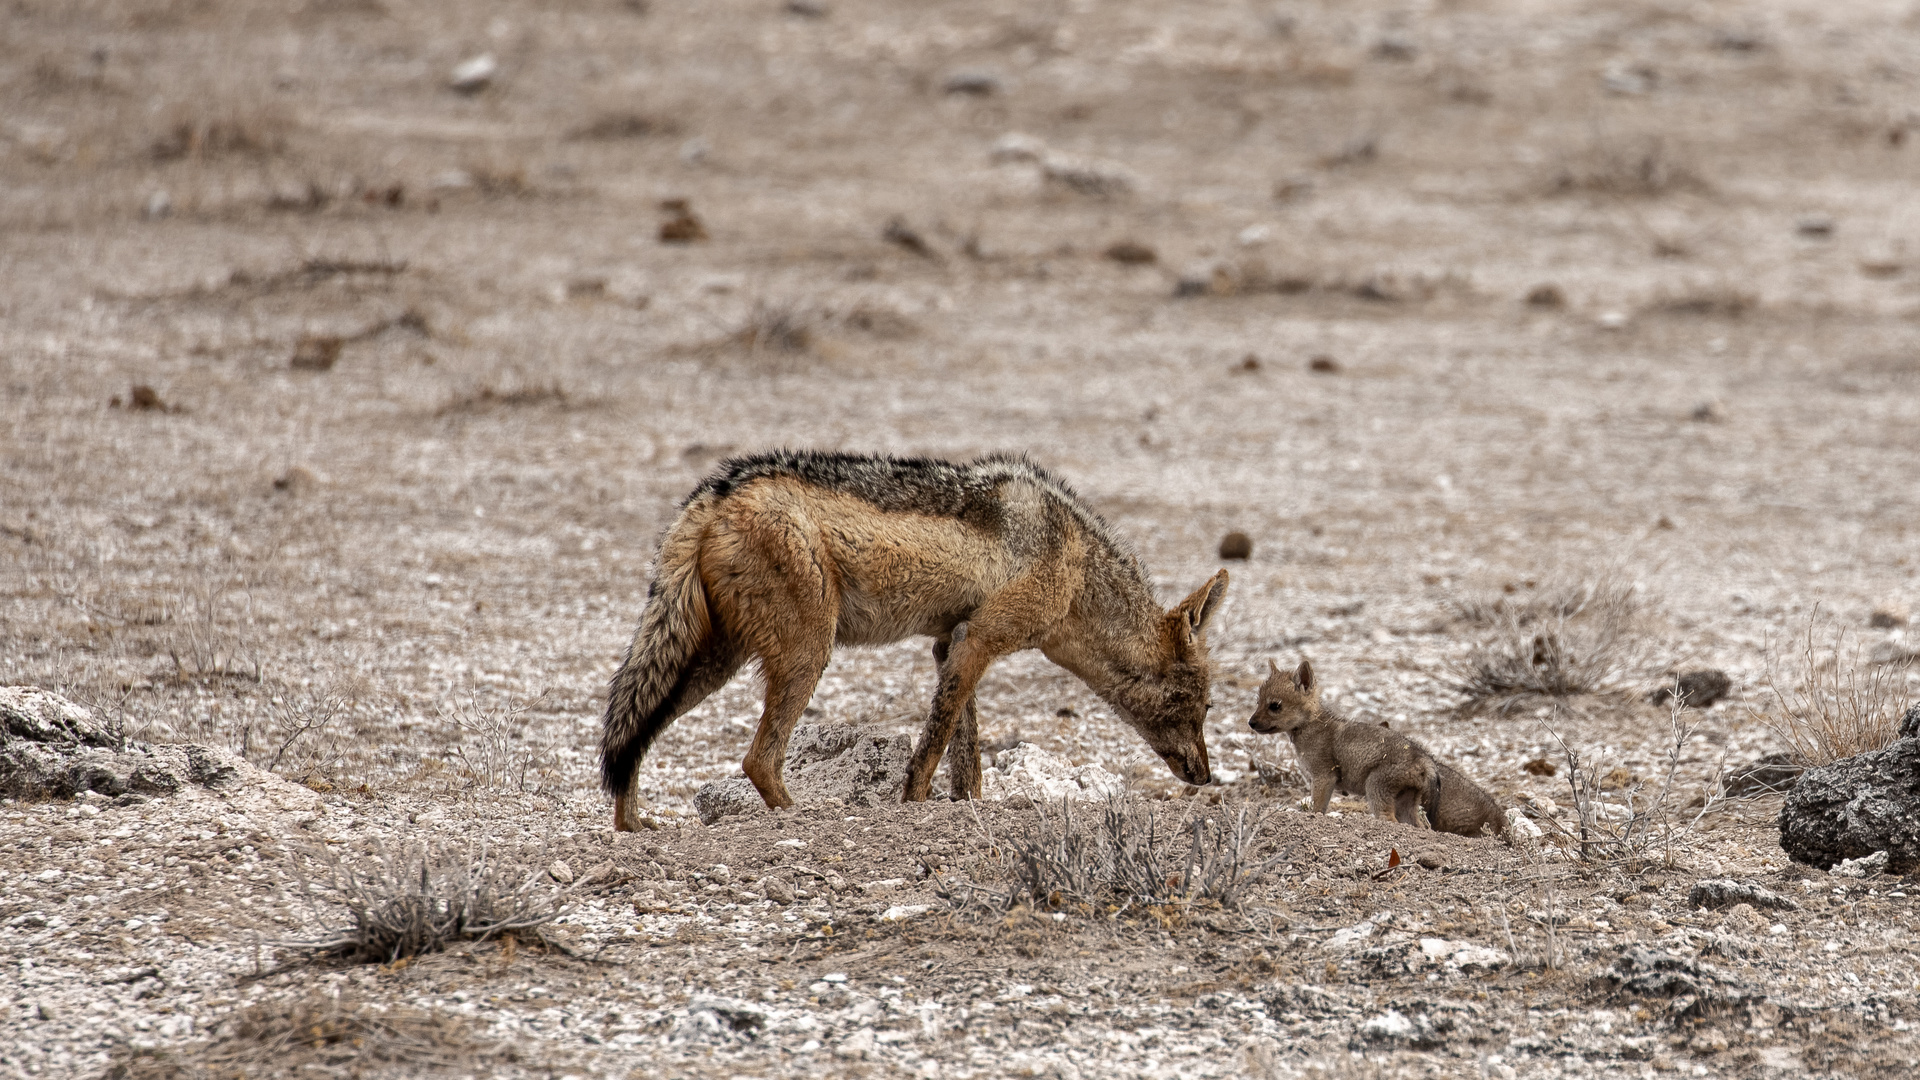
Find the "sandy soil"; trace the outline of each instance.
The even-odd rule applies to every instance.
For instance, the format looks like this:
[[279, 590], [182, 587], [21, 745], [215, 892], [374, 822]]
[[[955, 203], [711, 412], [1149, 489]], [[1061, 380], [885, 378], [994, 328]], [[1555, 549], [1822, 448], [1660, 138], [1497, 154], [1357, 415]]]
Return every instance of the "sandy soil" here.
[[[146, 738], [223, 745], [272, 773], [249, 792], [140, 805], [6, 804], [1, 843], [9, 1075], [96, 1075], [113, 1061], [206, 1060], [237, 1010], [343, 987], [357, 1009], [418, 1009], [451, 1069], [624, 1075], [1545, 1075], [1583, 1071], [1907, 1075], [1919, 966], [1910, 887], [1794, 869], [1777, 847], [1777, 800], [1716, 799], [1715, 777], [1780, 747], [1766, 723], [1768, 681], [1806, 678], [1798, 642], [1846, 636], [1833, 670], [1912, 698], [1920, 516], [1920, 17], [1910, 3], [477, 4], [402, 0], [18, 0], [0, 14], [0, 681], [59, 689]], [[991, 916], [937, 897], [913, 869], [935, 853], [988, 878], [1031, 808], [807, 808], [707, 830], [690, 818], [692, 792], [735, 772], [759, 710], [743, 677], [677, 726], [658, 746], [641, 781], [663, 831], [627, 838], [605, 831], [609, 814], [592, 786], [601, 693], [637, 618], [653, 544], [679, 499], [726, 452], [798, 445], [967, 458], [1023, 450], [1076, 486], [1136, 547], [1170, 604], [1217, 568], [1217, 542], [1230, 529], [1251, 536], [1212, 648], [1221, 668], [1209, 733], [1224, 788], [1183, 791], [1084, 686], [1036, 657], [1012, 658], [981, 692], [984, 738], [1023, 741], [1124, 774], [1171, 808], [1251, 803], [1296, 855], [1237, 912]], [[1620, 791], [1669, 789], [1649, 865], [1585, 861], [1548, 847], [1403, 836], [1353, 815], [1312, 821], [1284, 810], [1301, 796], [1289, 749], [1246, 730], [1266, 658], [1310, 657], [1354, 716], [1420, 737], [1551, 833], [1572, 820], [1562, 741]], [[578, 956], [486, 944], [400, 968], [313, 969], [256, 944], [326, 920], [292, 904], [286, 881], [316, 822], [344, 850], [490, 836], [535, 866], [613, 868], [557, 934]], [[1610, 583], [1634, 590], [1630, 636], [1603, 689], [1618, 692], [1504, 710], [1464, 708], [1453, 682], [1495, 603]], [[913, 732], [933, 685], [923, 641], [838, 656], [813, 703], [820, 717]], [[1634, 947], [1721, 969], [1724, 1010], [1680, 1015], [1607, 979]], [[1677, 736], [1642, 696], [1674, 671], [1718, 667], [1735, 696]], [[1699, 913], [1690, 885], [1710, 876], [1768, 885], [1800, 910]], [[1386, 950], [1424, 937], [1503, 952], [1490, 973]], [[765, 900], [762, 877], [820, 871], [833, 844], [842, 887]], [[1441, 867], [1385, 868], [1385, 851], [1444, 847]], [[805, 840], [816, 860], [780, 871], [774, 838]], [[485, 86], [450, 88], [457, 65], [489, 54]], [[684, 199], [704, 239], [662, 242]]]

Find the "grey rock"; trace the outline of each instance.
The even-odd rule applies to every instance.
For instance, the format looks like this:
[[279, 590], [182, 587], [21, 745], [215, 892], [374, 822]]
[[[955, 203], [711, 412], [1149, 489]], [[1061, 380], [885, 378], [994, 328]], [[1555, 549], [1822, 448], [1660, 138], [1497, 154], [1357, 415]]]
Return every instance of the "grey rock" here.
[[1732, 975], [1692, 958], [1640, 947], [1630, 947], [1623, 950], [1602, 978], [1624, 996], [1671, 998], [1670, 1010], [1674, 1019], [1701, 1017], [1725, 1011], [1731, 1007], [1755, 1004], [1765, 999]]
[[23, 798], [71, 798], [86, 791], [109, 797], [170, 796], [193, 784], [218, 790], [238, 780], [244, 765], [227, 752], [196, 745], [154, 745], [127, 740], [84, 708], [64, 698], [33, 686], [0, 687], [0, 793]]
[[122, 741], [118, 733], [113, 731], [89, 710], [61, 696], [34, 686], [0, 686], [0, 747], [18, 740], [39, 743], [75, 743], [118, 750]]
[[1764, 756], [1731, 772], [1724, 782], [1726, 794], [1731, 797], [1742, 797], [1777, 793], [1787, 791], [1804, 770], [1789, 754], [1777, 753]]
[[1909, 709], [1901, 725], [1902, 736], [1883, 748], [1805, 771], [1788, 794], [1779, 816], [1782, 849], [1795, 861], [1829, 869], [1844, 860], [1864, 858], [1883, 851], [1888, 853], [1887, 872], [1900, 874], [1920, 867], [1920, 738], [1906, 733], [1920, 729], [1920, 705]]
[[1714, 910], [1731, 907], [1740, 903], [1746, 903], [1757, 909], [1798, 910], [1798, 905], [1792, 900], [1759, 886], [1729, 879], [1710, 879], [1695, 883], [1689, 891], [1687, 903], [1690, 908], [1703, 907]]
[[1677, 698], [1682, 707], [1704, 709], [1727, 697], [1731, 693], [1732, 683], [1727, 673], [1717, 670], [1708, 669], [1689, 672], [1678, 676], [1671, 684], [1657, 688], [1648, 696], [1652, 704], [1664, 704]]
[[1897, 733], [1897, 737], [1903, 739], [1920, 738], [1920, 704], [1911, 705], [1904, 715], [1901, 725]]
[[[801, 804], [836, 799], [849, 806], [875, 806], [900, 799], [913, 746], [909, 735], [885, 736], [870, 734], [844, 724], [808, 724], [797, 727], [790, 739], [784, 776], [792, 798]], [[765, 805], [756, 789], [743, 776], [703, 784], [692, 799], [702, 823], [710, 825], [727, 816], [752, 812]]]

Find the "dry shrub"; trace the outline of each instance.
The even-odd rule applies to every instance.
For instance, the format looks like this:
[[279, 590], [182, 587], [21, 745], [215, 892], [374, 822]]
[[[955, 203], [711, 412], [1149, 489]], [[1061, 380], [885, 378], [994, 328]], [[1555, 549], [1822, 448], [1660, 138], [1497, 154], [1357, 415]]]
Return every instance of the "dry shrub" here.
[[[344, 910], [350, 925], [328, 930], [317, 940], [275, 942], [279, 946], [352, 962], [391, 963], [403, 958], [441, 951], [460, 941], [482, 941], [507, 934], [551, 945], [542, 930], [567, 909], [570, 890], [546, 886], [546, 870], [534, 869], [515, 885], [509, 871], [490, 859], [483, 839], [459, 851], [437, 844], [415, 844], [396, 856], [380, 844], [369, 861], [355, 865], [329, 851], [317, 850], [291, 860], [301, 901], [312, 905], [323, 901]], [[321, 872], [311, 878], [306, 871], [310, 864]]]
[[1661, 138], [1652, 136], [1637, 140], [1618, 140], [1599, 136], [1586, 148], [1569, 156], [1554, 174], [1551, 184], [1553, 190], [1560, 193], [1585, 193], [1641, 198], [1649, 198], [1683, 192], [1705, 193], [1712, 187], [1689, 165], [1676, 158]]
[[[1541, 723], [1566, 760], [1566, 778], [1575, 811], [1575, 827], [1570, 831], [1551, 818], [1542, 818], [1583, 861], [1618, 864], [1631, 871], [1645, 870], [1659, 862], [1672, 866], [1675, 842], [1718, 803], [1718, 794], [1698, 803], [1688, 818], [1676, 794], [1679, 766], [1701, 719], [1679, 703], [1669, 707], [1669, 736], [1662, 751], [1661, 776], [1653, 783], [1620, 766], [1608, 767], [1601, 757], [1584, 752], [1567, 742], [1549, 720]], [[1719, 789], [1719, 772], [1717, 768], [1712, 787]]]
[[304, 1076], [365, 1075], [368, 1066], [390, 1066], [397, 1075], [418, 1075], [421, 1070], [473, 1070], [478, 1064], [518, 1062], [519, 1054], [511, 1044], [480, 1039], [463, 1018], [402, 1006], [380, 1006], [354, 996], [315, 992], [296, 999], [263, 1002], [240, 1009], [222, 1021], [211, 1039], [175, 1048], [117, 1048], [102, 1076], [107, 1080], [186, 1080], [207, 1077], [267, 1078]]
[[1796, 764], [1809, 769], [1887, 746], [1896, 736], [1902, 714], [1913, 694], [1909, 687], [1913, 664], [1911, 656], [1882, 664], [1869, 663], [1858, 640], [1844, 628], [1834, 629], [1830, 644], [1821, 642], [1818, 614], [1812, 617], [1798, 646], [1798, 679], [1782, 673], [1787, 664], [1777, 655], [1769, 654], [1758, 717], [1779, 738]]
[[674, 122], [636, 113], [623, 111], [605, 113], [568, 134], [567, 138], [580, 141], [611, 141], [646, 138], [651, 136], [672, 134], [680, 129]]
[[161, 125], [161, 129], [149, 144], [150, 155], [158, 161], [202, 160], [231, 156], [269, 157], [283, 152], [292, 123], [284, 114], [273, 110], [248, 110], [230, 107], [204, 112], [176, 112]]
[[447, 762], [469, 787], [536, 794], [546, 789], [558, 773], [558, 756], [554, 747], [544, 740], [528, 741], [528, 733], [535, 728], [527, 722], [528, 704], [485, 705], [474, 699], [440, 715], [460, 733], [460, 739], [446, 751]]
[[1209, 816], [1198, 816], [1191, 804], [1178, 814], [1138, 797], [1115, 794], [1093, 810], [1062, 799], [1057, 817], [1043, 804], [1036, 822], [1018, 836], [997, 841], [985, 824], [981, 824], [1007, 886], [1004, 891], [972, 882], [943, 886], [942, 896], [957, 907], [985, 904], [1000, 911], [1026, 905], [1056, 910], [1070, 906], [1107, 907], [1113, 915], [1132, 907], [1186, 905], [1209, 900], [1229, 908], [1237, 905], [1243, 891], [1286, 860], [1286, 853], [1257, 856], [1262, 824], [1245, 804], [1236, 811], [1221, 805]]
[[1530, 696], [1563, 697], [1620, 691], [1624, 679], [1650, 661], [1646, 604], [1630, 584], [1606, 580], [1546, 588], [1522, 598], [1503, 596], [1491, 602], [1466, 601], [1454, 605], [1461, 620], [1486, 627], [1480, 638], [1465, 656], [1450, 664], [1443, 678], [1474, 705], [1497, 703], [1506, 708]]
[[1692, 288], [1658, 298], [1650, 309], [1656, 313], [1693, 316], [1738, 317], [1746, 314], [1759, 306], [1759, 297], [1754, 293], [1725, 283]]
[[793, 303], [756, 301], [752, 309], [738, 327], [724, 341], [753, 354], [772, 353], [800, 354], [811, 352], [817, 344], [819, 329], [825, 320], [821, 312]]
[[567, 393], [558, 382], [547, 384], [535, 384], [506, 389], [497, 389], [490, 385], [483, 385], [476, 390], [458, 395], [444, 403], [435, 413], [440, 416], [483, 413], [496, 410], [548, 405], [565, 406], [569, 401]]

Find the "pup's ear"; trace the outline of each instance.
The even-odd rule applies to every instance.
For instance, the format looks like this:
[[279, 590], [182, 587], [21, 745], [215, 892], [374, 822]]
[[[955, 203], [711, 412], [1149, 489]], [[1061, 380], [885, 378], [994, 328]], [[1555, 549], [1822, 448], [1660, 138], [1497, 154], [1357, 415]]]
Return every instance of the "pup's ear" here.
[[1276, 676], [1280, 674], [1280, 670], [1277, 666], [1277, 664], [1270, 656], [1269, 661], [1270, 676]]
[[1293, 680], [1297, 688], [1304, 693], [1311, 693], [1314, 688], [1314, 674], [1309, 660], [1303, 659], [1295, 671]]

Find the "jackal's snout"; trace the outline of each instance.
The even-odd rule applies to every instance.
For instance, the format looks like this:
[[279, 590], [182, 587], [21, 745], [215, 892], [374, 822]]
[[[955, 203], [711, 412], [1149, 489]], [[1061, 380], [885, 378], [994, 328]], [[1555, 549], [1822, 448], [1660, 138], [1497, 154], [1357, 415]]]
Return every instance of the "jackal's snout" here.
[[1169, 769], [1183, 782], [1191, 785], [1202, 786], [1212, 783], [1210, 767], [1205, 747], [1201, 745], [1196, 751], [1161, 751], [1160, 756]]

